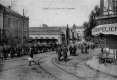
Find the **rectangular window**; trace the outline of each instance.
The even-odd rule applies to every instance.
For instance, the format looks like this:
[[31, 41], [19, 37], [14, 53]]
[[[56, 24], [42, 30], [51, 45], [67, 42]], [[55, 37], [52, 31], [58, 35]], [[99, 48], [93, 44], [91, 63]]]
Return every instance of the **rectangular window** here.
[[17, 26], [19, 29], [19, 20], [17, 20]]
[[8, 27], [10, 27], [11, 23], [11, 18], [8, 18]]

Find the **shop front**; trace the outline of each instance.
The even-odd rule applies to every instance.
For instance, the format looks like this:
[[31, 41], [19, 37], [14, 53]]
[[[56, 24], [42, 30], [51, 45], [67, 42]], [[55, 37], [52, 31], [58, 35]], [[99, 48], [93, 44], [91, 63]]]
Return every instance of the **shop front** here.
[[117, 53], [117, 23], [113, 23], [115, 24], [105, 24], [99, 25], [92, 29], [92, 35], [96, 36], [100, 36], [103, 35], [103, 37], [105, 40], [105, 46], [103, 46], [103, 48], [105, 52], [114, 54], [115, 59], [117, 57], [115, 57]]

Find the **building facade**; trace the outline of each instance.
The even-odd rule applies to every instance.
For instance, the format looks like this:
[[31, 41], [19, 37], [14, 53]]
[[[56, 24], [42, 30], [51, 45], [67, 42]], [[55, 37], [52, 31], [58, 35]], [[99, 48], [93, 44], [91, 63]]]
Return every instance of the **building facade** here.
[[[92, 29], [92, 34], [96, 36], [98, 37], [96, 38], [99, 38], [101, 46], [102, 47], [107, 51], [107, 52], [116, 54], [117, 52], [117, 44], [116, 46], [117, 42], [117, 14], [116, 13], [112, 14], [109, 13], [109, 11], [108, 11], [108, 15], [102, 15], [102, 14], [97, 18], [98, 24], [96, 27]], [[109, 1], [115, 1], [111, 3], [111, 8], [113, 5], [114, 7], [116, 3], [115, 3], [117, 0], [111, 0]], [[107, 5], [107, 7], [110, 7], [110, 5]], [[104, 2], [106, 1], [108, 2], [109, 0], [106, 0]], [[106, 3], [100, 3], [102, 4], [106, 4]], [[102, 2], [104, 1], [101, 0], [101, 2]], [[99, 6], [102, 7], [102, 5]], [[117, 10], [112, 10], [115, 11]], [[102, 10], [101, 12], [103, 12]]]
[[44, 40], [48, 39], [49, 40], [56, 39], [56, 43], [58, 44], [62, 44], [65, 43], [66, 39], [66, 27], [51, 27], [45, 26], [47, 27], [43, 26], [41, 27], [30, 27], [29, 30], [29, 34], [30, 38], [37, 39], [46, 39]]
[[101, 8], [100, 12], [101, 10], [101, 16], [103, 14], [104, 15], [117, 14], [117, 0], [101, 0], [100, 3], [100, 10]]
[[9, 8], [11, 7], [8, 8], [0, 4], [0, 24], [1, 36], [1, 40], [5, 41], [2, 39], [6, 38], [4, 39], [8, 41], [6, 42], [10, 44], [11, 42], [9, 41], [14, 41], [12, 40], [16, 38], [18, 41], [18, 43], [23, 44], [24, 39], [28, 39], [29, 37], [29, 17], [26, 17], [21, 15], [14, 11]]
[[73, 27], [70, 28], [70, 40], [73, 41], [81, 41], [83, 38], [83, 30], [82, 26], [76, 26], [74, 23]]

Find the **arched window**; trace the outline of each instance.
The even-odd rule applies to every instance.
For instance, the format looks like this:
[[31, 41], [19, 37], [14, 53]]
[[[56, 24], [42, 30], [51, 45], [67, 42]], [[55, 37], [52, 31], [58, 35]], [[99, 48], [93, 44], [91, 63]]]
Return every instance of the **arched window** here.
[[49, 39], [49, 37], [46, 37], [46, 39]]
[[52, 39], [55, 39], [53, 36]]
[[38, 39], [38, 37], [35, 37], [35, 39]]
[[40, 39], [44, 39], [42, 36]]

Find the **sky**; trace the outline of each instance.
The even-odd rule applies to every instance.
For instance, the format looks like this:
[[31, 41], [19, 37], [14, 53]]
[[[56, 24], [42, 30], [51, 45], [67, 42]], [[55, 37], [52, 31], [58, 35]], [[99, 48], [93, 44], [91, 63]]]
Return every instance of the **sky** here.
[[22, 16], [23, 12], [23, 8], [24, 10], [24, 14], [25, 16], [29, 16], [29, 27], [39, 27], [43, 24], [47, 24], [49, 26], [67, 26], [68, 23], [69, 27], [72, 27], [73, 25], [74, 24], [78, 26], [82, 26], [82, 25], [86, 20], [87, 22], [89, 18], [88, 18], [90, 13], [94, 8], [94, 6], [99, 5], [100, 1], [101, 0], [0, 0], [0, 4], [3, 4], [5, 6], [11, 6], [11, 9], [21, 14]]

